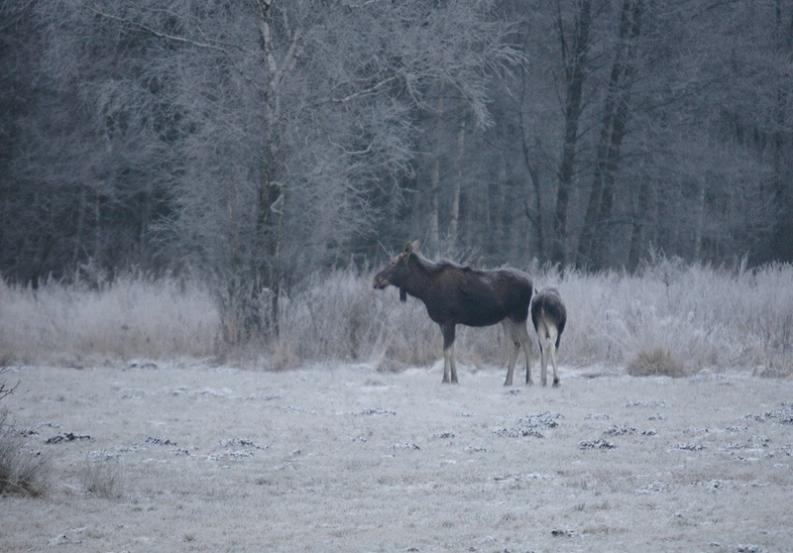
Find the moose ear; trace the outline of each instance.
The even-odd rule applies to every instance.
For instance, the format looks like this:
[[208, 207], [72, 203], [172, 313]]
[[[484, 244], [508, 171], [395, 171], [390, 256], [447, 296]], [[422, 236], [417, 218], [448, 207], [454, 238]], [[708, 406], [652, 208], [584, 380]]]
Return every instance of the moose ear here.
[[419, 240], [414, 240], [412, 241], [407, 243], [404, 250], [405, 253], [409, 253], [413, 252], [418, 251], [420, 243]]

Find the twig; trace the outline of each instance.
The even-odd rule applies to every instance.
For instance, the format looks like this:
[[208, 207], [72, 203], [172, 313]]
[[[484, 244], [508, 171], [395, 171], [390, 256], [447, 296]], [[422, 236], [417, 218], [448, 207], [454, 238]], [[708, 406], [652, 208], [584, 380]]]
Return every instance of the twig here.
[[[227, 50], [217, 43], [211, 43], [198, 41], [182, 36], [174, 35], [157, 30], [142, 23], [124, 18], [116, 15], [99, 10], [89, 5], [85, 5], [86, 9], [101, 17], [136, 27], [155, 36], [164, 39], [191, 45], [196, 47], [215, 50], [220, 52], [227, 53]], [[240, 46], [230, 44], [223, 45], [243, 50]]]

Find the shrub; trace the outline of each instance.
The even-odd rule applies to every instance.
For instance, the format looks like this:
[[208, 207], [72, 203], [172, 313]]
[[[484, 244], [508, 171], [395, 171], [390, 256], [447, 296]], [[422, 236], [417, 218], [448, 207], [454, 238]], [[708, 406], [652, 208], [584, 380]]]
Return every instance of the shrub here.
[[8, 412], [0, 409], [0, 494], [8, 493], [35, 496], [43, 494], [48, 486], [48, 475], [50, 465], [47, 458], [43, 455], [29, 451], [25, 446], [25, 440], [14, 426], [8, 423]]
[[117, 461], [112, 459], [93, 461], [88, 459], [80, 472], [80, 480], [84, 490], [87, 494], [103, 498], [117, 498], [122, 496], [124, 484], [124, 476], [121, 464]]
[[632, 376], [669, 376], [674, 378], [686, 376], [687, 372], [683, 364], [668, 350], [662, 347], [656, 347], [648, 351], [644, 349], [636, 355], [627, 365], [626, 369], [628, 374]]

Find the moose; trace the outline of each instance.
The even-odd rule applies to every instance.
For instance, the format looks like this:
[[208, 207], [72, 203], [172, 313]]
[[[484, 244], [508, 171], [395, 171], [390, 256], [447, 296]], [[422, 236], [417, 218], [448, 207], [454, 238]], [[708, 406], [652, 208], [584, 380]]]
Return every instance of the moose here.
[[538, 342], [541, 354], [541, 382], [544, 387], [547, 381], [547, 371], [548, 357], [550, 356], [553, 367], [553, 386], [558, 388], [559, 382], [557, 360], [556, 354], [560, 344], [561, 336], [566, 324], [566, 309], [557, 289], [549, 287], [543, 289], [535, 295], [531, 302], [531, 319], [538, 337]]
[[406, 301], [408, 294], [421, 300], [424, 304], [431, 319], [440, 326], [443, 338], [444, 371], [442, 383], [458, 383], [454, 354], [455, 327], [459, 324], [475, 327], [489, 326], [501, 322], [507, 335], [514, 345], [509, 355], [505, 385], [512, 385], [514, 369], [519, 350], [523, 350], [526, 363], [526, 383], [531, 384], [530, 342], [526, 324], [533, 290], [532, 281], [528, 274], [513, 269], [477, 270], [448, 261], [433, 262], [418, 254], [418, 240], [408, 243], [402, 252], [392, 259], [388, 265], [374, 277], [374, 289], [383, 289], [390, 285], [398, 287], [401, 301]]

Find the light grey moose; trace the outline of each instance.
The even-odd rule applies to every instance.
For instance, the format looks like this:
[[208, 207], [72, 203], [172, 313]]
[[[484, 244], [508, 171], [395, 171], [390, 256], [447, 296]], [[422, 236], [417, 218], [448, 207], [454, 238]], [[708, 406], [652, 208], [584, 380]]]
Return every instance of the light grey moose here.
[[374, 289], [383, 289], [390, 285], [396, 286], [399, 290], [401, 301], [405, 301], [408, 294], [422, 300], [431, 319], [439, 325], [443, 336], [444, 370], [442, 383], [458, 383], [453, 347], [456, 325], [461, 324], [476, 327], [489, 326], [500, 322], [514, 345], [509, 356], [505, 385], [512, 385], [514, 369], [519, 350], [523, 348], [526, 364], [526, 383], [531, 383], [530, 344], [526, 323], [533, 290], [530, 275], [514, 269], [478, 270], [447, 261], [433, 262], [418, 254], [418, 241], [407, 243], [403, 251], [391, 260], [389, 264], [374, 277]]
[[557, 289], [548, 287], [543, 289], [534, 296], [531, 303], [531, 318], [538, 337], [538, 341], [541, 354], [541, 382], [544, 387], [547, 382], [547, 371], [548, 357], [550, 356], [553, 367], [553, 387], [559, 386], [557, 359], [557, 351], [559, 347], [561, 336], [566, 324], [567, 315], [565, 306]]

